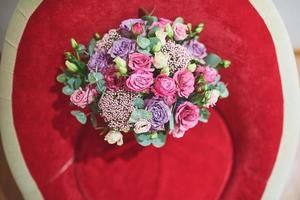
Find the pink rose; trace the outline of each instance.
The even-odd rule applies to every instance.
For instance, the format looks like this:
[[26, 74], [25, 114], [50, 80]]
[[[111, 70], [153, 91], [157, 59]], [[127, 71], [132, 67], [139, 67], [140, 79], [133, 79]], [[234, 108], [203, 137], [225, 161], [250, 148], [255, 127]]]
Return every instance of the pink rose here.
[[211, 67], [207, 66], [205, 67], [199, 66], [196, 70], [196, 74], [202, 74], [204, 75], [204, 79], [208, 82], [210, 83], [214, 82], [218, 75], [218, 71], [215, 69]]
[[189, 129], [192, 128], [197, 125], [199, 118], [199, 108], [191, 103], [187, 101], [178, 106], [177, 110], [176, 108], [175, 121], [175, 128], [169, 133], [171, 134], [175, 137], [178, 138], [183, 137], [184, 133]]
[[74, 91], [74, 93], [70, 96], [70, 100], [73, 104], [82, 108], [84, 108], [93, 101], [93, 97], [96, 96], [97, 92], [95, 89], [92, 89], [88, 87], [87, 86], [85, 91], [80, 88]]
[[154, 79], [153, 78], [153, 74], [150, 72], [142, 71], [138, 71], [130, 75], [126, 81], [126, 86], [131, 90], [137, 92], [142, 92], [150, 88], [150, 87], [153, 83]]
[[129, 68], [130, 68], [135, 71], [141, 70], [144, 71], [152, 71], [154, 70], [151, 66], [153, 60], [152, 57], [146, 55], [141, 53], [134, 53], [129, 55], [129, 59], [128, 64]]
[[157, 96], [163, 97], [168, 96], [173, 96], [176, 92], [176, 85], [174, 80], [166, 75], [167, 74], [161, 74], [157, 76], [155, 81], [154, 86], [152, 90], [156, 97]]
[[132, 28], [132, 32], [137, 35], [139, 35], [143, 33], [144, 31], [144, 25], [141, 23], [136, 23], [134, 24], [133, 24], [131, 28]]
[[174, 95], [166, 96], [163, 97], [164, 102], [169, 106], [171, 106], [175, 103], [177, 99], [175, 93]]
[[156, 22], [153, 22], [151, 26], [150, 25], [149, 29], [155, 28], [153, 27], [158, 27], [164, 30], [166, 25], [169, 24], [173, 23], [172, 22], [171, 20], [163, 18], [158, 18], [160, 19]]
[[173, 25], [174, 36], [175, 40], [179, 41], [184, 40], [187, 36], [187, 31], [188, 29], [186, 25], [181, 23], [177, 23]]
[[181, 98], [182, 97], [188, 98], [188, 97], [194, 90], [195, 79], [193, 74], [189, 71], [186, 69], [181, 69], [175, 73], [173, 78], [174, 78], [176, 84], [178, 89], [178, 94]]

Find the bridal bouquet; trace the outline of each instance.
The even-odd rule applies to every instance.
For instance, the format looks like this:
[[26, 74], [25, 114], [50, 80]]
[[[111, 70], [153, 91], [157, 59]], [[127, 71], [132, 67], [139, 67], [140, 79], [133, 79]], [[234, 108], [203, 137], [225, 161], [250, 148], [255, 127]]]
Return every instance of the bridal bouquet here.
[[111, 29], [101, 37], [97, 32], [86, 47], [71, 38], [71, 45], [74, 51], [65, 53], [66, 58], [64, 72], [57, 76], [57, 81], [64, 84], [62, 91], [65, 95], [69, 95], [71, 104], [76, 107], [71, 113], [80, 123], [85, 124], [89, 120], [96, 130], [100, 130], [101, 134], [105, 134], [104, 139], [111, 144], [123, 145], [123, 134], [134, 134], [137, 142], [143, 146], [152, 145], [156, 147], [164, 146], [168, 135], [178, 138], [183, 137], [188, 130], [194, 127], [200, 122], [204, 123], [208, 121], [209, 115], [209, 108], [215, 105], [218, 99], [228, 97], [228, 91], [225, 84], [220, 81], [219, 69], [230, 67], [230, 61], [221, 59], [217, 54], [208, 53], [204, 44], [199, 41], [199, 35], [205, 25], [201, 23], [194, 27], [190, 23], [186, 23], [180, 16], [173, 21], [163, 18], [159, 18], [149, 15], [140, 18], [123, 20], [117, 29]]

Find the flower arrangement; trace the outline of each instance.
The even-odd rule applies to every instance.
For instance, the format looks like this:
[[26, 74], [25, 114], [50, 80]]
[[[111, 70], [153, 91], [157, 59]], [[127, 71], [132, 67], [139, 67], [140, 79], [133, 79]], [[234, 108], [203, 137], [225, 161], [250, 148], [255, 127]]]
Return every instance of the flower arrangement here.
[[[70, 112], [81, 124], [86, 124], [88, 119], [96, 130], [101, 130], [101, 134], [105, 134], [104, 140], [111, 144], [123, 145], [123, 134], [134, 134], [137, 142], [143, 146], [152, 145], [159, 148], [164, 145], [168, 135], [178, 138], [183, 137], [186, 131], [194, 127], [200, 122], [207, 122], [210, 114], [208, 109], [216, 104], [219, 98], [226, 98], [229, 94], [225, 84], [220, 81], [219, 69], [230, 67], [230, 61], [222, 59], [215, 54], [207, 52], [205, 45], [199, 41], [199, 36], [205, 26], [202, 22], [194, 28], [190, 23], [185, 24], [183, 18], [179, 17], [173, 21], [150, 15], [146, 15], [141, 18], [123, 20], [118, 28], [109, 30], [102, 38], [97, 32], [86, 47], [71, 38], [71, 45], [74, 51], [65, 53], [66, 58], [64, 72], [57, 76], [57, 81], [64, 84], [62, 91], [65, 95], [69, 95], [71, 104], [79, 109]], [[101, 120], [104, 127], [99, 126]]]

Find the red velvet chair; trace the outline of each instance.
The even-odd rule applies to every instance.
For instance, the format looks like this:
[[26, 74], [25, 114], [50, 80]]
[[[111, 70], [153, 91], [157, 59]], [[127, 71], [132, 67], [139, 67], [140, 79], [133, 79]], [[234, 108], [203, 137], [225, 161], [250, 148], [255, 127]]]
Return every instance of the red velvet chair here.
[[[26, 199], [90, 199], [141, 199], [145, 200], [218, 199], [279, 199], [295, 154], [299, 128], [296, 119], [300, 115], [294, 111], [299, 108], [299, 90], [295, 64], [285, 31], [278, 15], [270, 2], [239, 0], [206, 0], [166, 1], [127, 0], [112, 1], [46, 0], [41, 3], [37, 1], [20, 1], [13, 19], [21, 24], [18, 28], [12, 23], [7, 35], [1, 67], [0, 125], [6, 154], [16, 180], [23, 194]], [[169, 138], [166, 146], [160, 149], [138, 146], [131, 135], [125, 136], [125, 145], [121, 147], [108, 145], [89, 125], [82, 127], [69, 113], [68, 98], [60, 93], [61, 87], [54, 79], [63, 63], [63, 51], [68, 50], [69, 40], [72, 36], [82, 43], [86, 43], [95, 31], [103, 33], [119, 24], [122, 19], [137, 17], [138, 7], [156, 8], [156, 15], [172, 19], [179, 15], [194, 24], [201, 22], [205, 22], [205, 29], [200, 38], [207, 45], [207, 49], [233, 61], [231, 68], [221, 73], [230, 90], [230, 97], [224, 100], [213, 110], [210, 121], [206, 124], [201, 124], [187, 133], [183, 139]], [[23, 34], [22, 28], [27, 23]]]

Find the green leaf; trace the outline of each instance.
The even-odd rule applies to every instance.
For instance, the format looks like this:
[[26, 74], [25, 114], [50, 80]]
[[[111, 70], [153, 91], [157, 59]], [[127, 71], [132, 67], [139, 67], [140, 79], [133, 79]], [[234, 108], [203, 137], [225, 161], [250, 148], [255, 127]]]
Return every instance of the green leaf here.
[[144, 146], [148, 146], [152, 144], [155, 147], [159, 148], [165, 145], [167, 136], [166, 132], [160, 131], [161, 132], [145, 133], [134, 134], [137, 142], [141, 145]]
[[216, 67], [220, 64], [222, 60], [218, 55], [210, 53], [210, 54], [207, 55], [204, 59], [207, 65], [208, 65], [215, 68]]
[[137, 42], [138, 46], [142, 48], [143, 49], [145, 49], [151, 44], [149, 39], [146, 38], [141, 36], [138, 36], [137, 38]]
[[173, 24], [180, 23], [184, 23], [184, 19], [182, 17], [178, 17], [174, 20]]
[[97, 42], [95, 39], [96, 38], [94, 38], [90, 40], [88, 47], [88, 52], [91, 57], [94, 52], [95, 47]]
[[74, 91], [69, 85], [67, 85], [63, 87], [62, 90], [63, 94], [68, 95], [72, 95]]
[[153, 16], [145, 15], [147, 16], [143, 16], [142, 19], [146, 21], [147, 21], [147, 25], [151, 26], [150, 25], [154, 22], [157, 22], [158, 21], [157, 17]]
[[169, 130], [173, 130], [175, 125], [174, 119], [174, 115], [172, 111], [171, 114], [169, 122]]
[[208, 109], [204, 108], [203, 107], [200, 111], [200, 115], [199, 120], [200, 122], [207, 123], [210, 116], [210, 113]]
[[159, 38], [155, 37], [151, 37], [149, 38], [150, 44], [151, 48], [152, 47], [161, 42]]
[[100, 93], [102, 93], [106, 90], [105, 81], [101, 79], [102, 80], [99, 80], [96, 84], [96, 90]]
[[167, 136], [165, 132], [158, 132], [158, 136], [154, 139], [152, 139], [152, 142], [153, 146], [159, 148], [165, 145]]
[[139, 109], [143, 108], [144, 106], [144, 100], [141, 98], [136, 98], [134, 102], [134, 106]]
[[199, 106], [203, 106], [204, 105], [206, 101], [205, 94], [201, 93], [197, 93], [193, 94], [190, 98], [190, 101], [194, 104]]
[[103, 80], [104, 77], [103, 76], [100, 72], [92, 72], [88, 74], [88, 79], [89, 83], [93, 84], [101, 80]]
[[223, 82], [219, 82], [217, 85], [217, 88], [216, 88], [220, 93], [220, 97], [225, 98], [227, 98], [229, 96], [229, 92], [226, 86]]
[[76, 79], [72, 77], [68, 79], [67, 83], [70, 87], [70, 88], [74, 89], [75, 88], [74, 85]]
[[61, 73], [63, 74], [59, 74], [56, 78], [56, 80], [60, 83], [66, 83], [67, 82], [67, 78], [68, 78], [65, 73]]
[[150, 120], [152, 117], [152, 113], [149, 111], [142, 109], [138, 109], [134, 110], [131, 114], [131, 115], [129, 119], [129, 123], [135, 123], [139, 120], [141, 119]]
[[74, 89], [79, 89], [81, 87], [82, 81], [80, 78], [76, 78], [74, 82]]
[[80, 54], [81, 54], [85, 52], [86, 48], [83, 44], [79, 44], [77, 49], [75, 50]]
[[73, 110], [72, 112], [71, 110], [71, 113], [77, 120], [78, 121], [82, 124], [86, 124], [87, 120], [87, 119], [86, 115], [82, 112], [77, 110]]
[[159, 30], [162, 30], [158, 27], [157, 26], [153, 27], [150, 31], [149, 30], [148, 37], [154, 37], [155, 36], [155, 32]]
[[150, 135], [149, 133], [140, 133], [138, 134], [134, 134], [137, 142], [142, 146], [149, 146], [151, 144], [151, 140]]
[[150, 54], [151, 47], [150, 46], [145, 49], [138, 48], [137, 51], [140, 53], [142, 53], [146, 55], [152, 56], [151, 52]]

